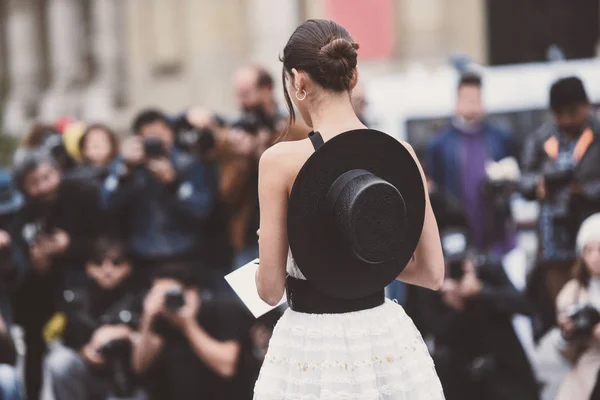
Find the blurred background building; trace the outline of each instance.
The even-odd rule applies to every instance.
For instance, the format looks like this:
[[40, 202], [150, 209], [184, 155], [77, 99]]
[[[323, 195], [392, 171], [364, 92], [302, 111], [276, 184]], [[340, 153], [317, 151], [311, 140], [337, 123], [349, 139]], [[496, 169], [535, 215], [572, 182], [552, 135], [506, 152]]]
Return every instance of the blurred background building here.
[[280, 67], [277, 57], [293, 29], [303, 20], [309, 18], [331, 18], [345, 25], [361, 45], [361, 73], [364, 78], [401, 72], [412, 65], [434, 66], [447, 63], [449, 55], [466, 55], [473, 61], [486, 65], [499, 65], [547, 60], [550, 46], [557, 45], [568, 58], [589, 58], [598, 55], [600, 10], [598, 0], [580, 0], [569, 2], [558, 0], [418, 0], [224, 0], [0, 0], [0, 101], [3, 132], [20, 135], [31, 120], [52, 120], [63, 114], [91, 120], [112, 120], [117, 128], [125, 129], [133, 111], [151, 105], [171, 110], [179, 110], [192, 104], [210, 104], [213, 109], [224, 112], [232, 109], [231, 74], [242, 62], [252, 61], [264, 65], [278, 76]]

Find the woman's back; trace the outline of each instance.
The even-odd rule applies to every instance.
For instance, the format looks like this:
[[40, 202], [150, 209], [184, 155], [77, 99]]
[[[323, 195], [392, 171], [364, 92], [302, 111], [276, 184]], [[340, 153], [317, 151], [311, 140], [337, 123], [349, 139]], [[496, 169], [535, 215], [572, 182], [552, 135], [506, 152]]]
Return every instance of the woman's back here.
[[404, 147], [387, 135], [366, 129], [355, 114], [350, 100], [351, 92], [357, 82], [357, 45], [344, 28], [332, 21], [310, 20], [301, 25], [292, 35], [283, 52], [285, 95], [293, 122], [296, 108], [315, 133], [307, 139], [276, 144], [262, 155], [259, 165], [260, 238], [260, 261], [255, 278], [260, 298], [273, 305], [278, 304], [286, 287], [289, 307], [276, 326], [255, 389], [255, 400], [318, 399], [443, 400], [442, 388], [422, 338], [401, 306], [385, 299], [383, 287], [400, 274], [405, 281], [436, 289], [443, 278], [443, 263], [437, 225], [428, 201], [420, 168], [408, 146]]

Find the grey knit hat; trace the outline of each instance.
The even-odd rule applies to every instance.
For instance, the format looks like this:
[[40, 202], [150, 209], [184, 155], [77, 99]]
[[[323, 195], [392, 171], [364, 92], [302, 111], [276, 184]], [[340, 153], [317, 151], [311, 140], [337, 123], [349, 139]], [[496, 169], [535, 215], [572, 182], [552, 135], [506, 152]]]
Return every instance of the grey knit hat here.
[[578, 254], [581, 254], [585, 245], [592, 241], [600, 241], [600, 213], [596, 213], [586, 219], [582, 224], [579, 230], [576, 241], [577, 250]]

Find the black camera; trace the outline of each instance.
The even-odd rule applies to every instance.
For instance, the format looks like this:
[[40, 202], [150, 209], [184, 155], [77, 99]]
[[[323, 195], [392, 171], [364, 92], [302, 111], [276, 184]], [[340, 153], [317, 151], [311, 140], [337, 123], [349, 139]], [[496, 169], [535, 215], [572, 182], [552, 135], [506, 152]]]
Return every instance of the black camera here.
[[511, 213], [511, 196], [516, 190], [516, 186], [514, 182], [503, 180], [497, 181], [488, 181], [483, 184], [483, 196], [489, 209], [493, 214], [494, 216], [502, 219], [510, 217]]
[[27, 224], [24, 228], [22, 233], [24, 239], [27, 243], [30, 246], [35, 244], [40, 236], [45, 235], [49, 235], [55, 232], [55, 228], [50, 225], [44, 221], [37, 221]]
[[248, 113], [243, 115], [237, 120], [232, 123], [231, 126], [234, 129], [238, 129], [248, 133], [252, 135], [257, 135], [260, 129], [266, 126], [265, 125], [258, 116], [252, 113]]
[[105, 344], [99, 351], [105, 361], [105, 365], [106, 371], [109, 375], [111, 383], [112, 395], [118, 397], [130, 397], [135, 393], [136, 389], [135, 376], [130, 363], [132, 355], [132, 345], [129, 339], [124, 338], [113, 340]]
[[180, 289], [170, 289], [165, 295], [165, 306], [169, 311], [176, 312], [180, 309], [185, 305], [185, 300], [183, 291]]
[[550, 194], [554, 193], [574, 182], [574, 168], [572, 167], [570, 168], [545, 172], [543, 176], [546, 189]]
[[573, 321], [574, 326], [572, 331], [564, 334], [565, 340], [570, 341], [588, 340], [592, 334], [594, 328], [600, 321], [600, 314], [596, 308], [589, 304], [585, 304], [583, 305], [576, 305], [567, 310], [566, 316]]
[[153, 138], [145, 138], [143, 142], [145, 156], [151, 159], [163, 158], [167, 156], [167, 152], [165, 147], [163, 143], [159, 139]]
[[205, 154], [216, 147], [216, 140], [214, 132], [209, 128], [197, 128], [189, 127], [188, 129], [182, 130], [178, 133], [178, 146], [187, 151], [194, 151], [200, 154], [200, 155]]

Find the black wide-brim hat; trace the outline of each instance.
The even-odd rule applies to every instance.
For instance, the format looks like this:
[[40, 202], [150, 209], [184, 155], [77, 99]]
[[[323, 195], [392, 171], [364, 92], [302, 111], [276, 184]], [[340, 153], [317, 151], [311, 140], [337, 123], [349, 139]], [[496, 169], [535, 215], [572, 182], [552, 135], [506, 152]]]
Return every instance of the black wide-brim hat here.
[[404, 145], [387, 134], [372, 129], [360, 129], [339, 134], [318, 147], [299, 171], [289, 198], [287, 222], [288, 238], [292, 255], [301, 272], [319, 291], [334, 297], [347, 299], [365, 297], [382, 289], [396, 278], [412, 258], [422, 232], [426, 203], [423, 179], [414, 158]]

